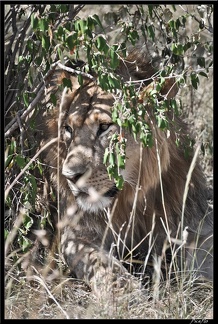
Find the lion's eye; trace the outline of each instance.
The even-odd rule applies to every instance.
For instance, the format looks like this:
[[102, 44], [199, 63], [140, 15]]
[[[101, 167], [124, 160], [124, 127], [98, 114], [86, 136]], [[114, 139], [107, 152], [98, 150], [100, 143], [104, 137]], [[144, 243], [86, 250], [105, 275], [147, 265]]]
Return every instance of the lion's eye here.
[[110, 123], [106, 124], [108, 123], [103, 123], [99, 125], [99, 130], [98, 128], [97, 136], [99, 136], [107, 130], [108, 130], [108, 128], [113, 124]]

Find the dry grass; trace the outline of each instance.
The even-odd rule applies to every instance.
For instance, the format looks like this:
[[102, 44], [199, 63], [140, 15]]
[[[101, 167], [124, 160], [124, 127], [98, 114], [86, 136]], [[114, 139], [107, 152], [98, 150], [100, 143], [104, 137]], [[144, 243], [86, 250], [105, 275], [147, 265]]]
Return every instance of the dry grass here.
[[142, 290], [136, 289], [130, 293], [124, 294], [118, 298], [116, 296], [97, 298], [91, 293], [89, 288], [83, 282], [70, 278], [64, 276], [51, 280], [40, 275], [37, 270], [32, 267], [33, 274], [28, 276], [22, 272], [11, 274], [6, 288], [5, 315], [5, 319], [102, 319], [187, 319], [206, 319], [213, 318], [213, 291], [212, 284], [208, 283], [196, 283], [193, 278], [185, 281], [181, 278], [177, 281], [168, 281], [160, 282], [157, 288], [154, 283], [150, 288]]

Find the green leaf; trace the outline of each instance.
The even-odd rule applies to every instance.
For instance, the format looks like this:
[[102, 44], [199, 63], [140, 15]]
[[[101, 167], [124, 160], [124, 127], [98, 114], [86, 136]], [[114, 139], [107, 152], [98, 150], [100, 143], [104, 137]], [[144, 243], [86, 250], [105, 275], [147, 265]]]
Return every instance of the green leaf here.
[[121, 89], [121, 86], [119, 80], [113, 76], [111, 73], [108, 77], [108, 80], [110, 85], [112, 89]]
[[102, 89], [103, 90], [108, 90], [109, 88], [108, 79], [107, 75], [102, 73], [103, 74], [99, 74], [98, 78], [98, 82], [100, 86]]
[[137, 39], [138, 40], [139, 39], [139, 35], [137, 31], [135, 30], [131, 30], [133, 31], [129, 31], [127, 37], [128, 35], [128, 39], [131, 41], [132, 45], [135, 45]]
[[153, 11], [154, 5], [149, 5], [148, 3], [148, 8], [150, 17], [152, 18], [153, 14]]
[[56, 106], [57, 102], [57, 100], [56, 95], [52, 93], [50, 96], [50, 99], [53, 105]]
[[62, 82], [64, 87], [70, 88], [72, 91], [72, 84], [71, 80], [67, 78], [63, 78]]
[[141, 132], [140, 135], [140, 140], [145, 147], [152, 147], [153, 145], [153, 140], [151, 131], [146, 132], [148, 133]]
[[149, 96], [152, 97], [152, 96], [155, 97], [156, 97], [156, 96], [158, 93], [159, 92], [155, 89], [154, 89], [150, 91]]
[[33, 175], [29, 174], [28, 177], [27, 177], [31, 187], [31, 201], [33, 206], [35, 205], [35, 201], [37, 190], [37, 186], [35, 177]]
[[45, 19], [43, 18], [38, 21], [38, 26], [39, 30], [44, 32], [48, 30], [48, 21]]
[[38, 160], [37, 162], [37, 166], [40, 173], [41, 176], [43, 174], [43, 170], [42, 165]]
[[109, 154], [109, 150], [107, 147], [105, 150], [103, 162], [105, 165], [107, 163]]
[[26, 230], [29, 230], [31, 227], [33, 223], [33, 219], [28, 215], [26, 215], [24, 220], [23, 223], [24, 226]]
[[158, 127], [162, 130], [166, 129], [168, 127], [168, 123], [166, 119], [165, 120], [165, 116], [157, 116], [157, 121]]
[[31, 17], [31, 26], [34, 30], [35, 29], [38, 27], [38, 18], [34, 16], [36, 15], [34, 14], [32, 14]]
[[15, 158], [15, 160], [18, 165], [21, 169], [24, 168], [27, 163], [25, 159], [25, 158], [20, 155], [17, 155]]
[[208, 76], [205, 72], [201, 71], [200, 73], [199, 71], [199, 75], [203, 76], [207, 78], [208, 78]]
[[213, 59], [210, 63], [209, 61], [208, 68], [212, 66], [213, 64]]
[[64, 34], [64, 30], [62, 26], [59, 26], [57, 30], [57, 36], [61, 36], [60, 37]]
[[183, 45], [178, 43], [173, 43], [171, 48], [173, 53], [176, 55], [183, 55], [184, 52]]
[[203, 57], [198, 57], [197, 60], [197, 64], [201, 67], [205, 68], [205, 58]]
[[78, 44], [77, 39], [78, 41], [78, 35], [76, 32], [72, 34], [66, 38], [66, 43], [69, 49], [71, 50]]
[[7, 229], [4, 229], [4, 238], [5, 240], [8, 236], [9, 232]]
[[182, 24], [185, 29], [186, 21], [186, 17], [184, 16], [182, 16]]
[[109, 155], [109, 164], [112, 166], [116, 165], [115, 164], [115, 154], [111, 152]]
[[185, 53], [190, 47], [191, 49], [192, 43], [188, 41], [188, 42], [184, 44], [183, 49]]
[[16, 149], [17, 147], [16, 142], [17, 141], [12, 139], [10, 146], [9, 154], [10, 154], [16, 153]]
[[123, 57], [126, 57], [126, 50], [127, 52], [126, 43], [124, 42], [120, 44], [120, 49], [122, 53]]
[[191, 82], [193, 87], [197, 90], [199, 82], [199, 79], [196, 73], [192, 73], [191, 76]]
[[59, 45], [57, 48], [58, 55], [61, 62], [65, 61], [64, 60], [64, 57], [63, 52], [60, 47]]
[[153, 42], [155, 38], [155, 29], [153, 25], [149, 25], [151, 26], [148, 26], [148, 34], [149, 36], [152, 40]]
[[42, 48], [45, 48], [43, 49], [48, 50], [50, 45], [50, 38], [48, 36], [42, 35]]
[[11, 162], [13, 158], [13, 155], [8, 155], [8, 157], [6, 159], [5, 164], [5, 168], [7, 168]]
[[42, 62], [42, 57], [36, 57], [34, 61], [38, 67], [39, 66], [40, 66]]
[[170, 102], [170, 104], [174, 111], [177, 116], [178, 114], [178, 108], [177, 103], [175, 99], [171, 99]]
[[29, 247], [31, 246], [31, 241], [29, 239], [22, 235], [22, 238], [20, 240], [20, 245], [23, 251], [24, 251]]
[[98, 15], [96, 14], [95, 14], [91, 17], [96, 21], [97, 25], [99, 25], [103, 30], [103, 27], [100, 20]]
[[116, 52], [116, 47], [114, 46], [112, 46], [110, 50], [110, 56], [111, 58], [110, 65], [112, 69], [116, 69], [119, 64], [119, 60], [118, 56]]
[[123, 188], [124, 180], [122, 176], [120, 175], [115, 177], [115, 181], [116, 187], [120, 190]]
[[80, 19], [76, 21], [75, 25], [75, 29], [82, 32], [82, 34], [85, 34], [85, 32], [87, 29], [87, 22], [84, 20]]
[[125, 156], [121, 156], [120, 153], [117, 157], [118, 167], [124, 169], [125, 167]]
[[67, 13], [69, 10], [69, 5], [67, 4], [68, 5], [63, 4], [61, 5], [60, 6], [60, 12], [63, 13]]
[[81, 74], [78, 74], [78, 81], [81, 87], [82, 85], [83, 87], [83, 78]]
[[112, 121], [115, 122], [117, 121], [118, 117], [118, 107], [116, 106], [117, 107], [113, 107], [112, 114]]
[[106, 55], [107, 53], [109, 48], [107, 43], [104, 37], [103, 36], [99, 36], [96, 40], [95, 44], [97, 48], [99, 51], [103, 51]]
[[29, 98], [28, 93], [25, 93], [24, 91], [23, 95], [24, 103], [27, 108], [29, 105]]
[[90, 16], [87, 18], [87, 26], [86, 30], [87, 34], [91, 39], [92, 37], [92, 32], [94, 29], [96, 24], [96, 20], [92, 18], [94, 17]]
[[176, 21], [175, 26], [176, 24], [176, 29], [178, 30], [181, 25], [182, 27], [181, 21], [180, 23], [179, 17]]

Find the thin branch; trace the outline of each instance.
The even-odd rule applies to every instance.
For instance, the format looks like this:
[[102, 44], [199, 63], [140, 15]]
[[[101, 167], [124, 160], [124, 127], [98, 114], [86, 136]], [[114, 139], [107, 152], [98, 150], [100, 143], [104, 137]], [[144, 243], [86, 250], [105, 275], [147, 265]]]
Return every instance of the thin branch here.
[[[25, 119], [27, 115], [31, 112], [40, 100], [44, 93], [44, 91], [45, 85], [43, 85], [41, 89], [39, 91], [37, 95], [34, 99], [30, 104], [25, 112], [21, 115], [20, 119], [23, 120]], [[5, 133], [5, 137], [6, 137], [10, 136], [13, 132], [13, 131], [17, 129], [19, 125], [18, 126], [17, 117], [15, 117], [12, 122], [13, 122], [13, 124]]]
[[[43, 80], [37, 88], [36, 92], [33, 93], [35, 93], [38, 91], [37, 95], [33, 100], [25, 111], [21, 114], [20, 119], [23, 120], [27, 117], [37, 104], [40, 100], [44, 93], [48, 78], [53, 74], [57, 66], [66, 71], [74, 74], [81, 75], [95, 81], [96, 79], [90, 74], [67, 67], [64, 65], [59, 62], [61, 61], [58, 61], [53, 64], [52, 64], [51, 68], [47, 73], [43, 79]], [[18, 124], [16, 116], [5, 128], [5, 137], [9, 137], [13, 132], [13, 131], [17, 129], [19, 125]], [[41, 86], [40, 88], [38, 87]]]
[[[189, 10], [184, 9], [182, 5], [179, 5], [180, 8], [186, 13], [192, 17], [195, 21], [199, 23], [199, 25], [201, 24], [201, 20], [199, 19], [194, 15], [189, 12], [187, 11]], [[210, 23], [209, 27], [205, 25], [204, 24], [204, 28], [210, 32], [211, 33], [213, 33], [213, 29]], [[208, 15], [207, 16], [208, 18]]]
[[24, 133], [22, 124], [20, 118], [21, 117], [17, 114], [16, 116], [17, 120], [20, 130], [20, 138], [21, 154], [23, 157], [24, 153], [23, 155], [24, 150], [24, 144], [23, 146], [24, 138]]
[[72, 21], [78, 13], [85, 5], [77, 5], [76, 8], [74, 4], [70, 4], [69, 6], [69, 10], [68, 14], [69, 20], [71, 20]]
[[25, 172], [29, 167], [34, 160], [48, 147], [52, 144], [56, 142], [58, 139], [59, 138], [55, 138], [51, 140], [40, 149], [34, 156], [26, 165], [22, 170], [17, 176], [7, 189], [5, 191], [5, 199], [6, 199], [10, 191], [17, 182], [19, 179]]
[[[35, 93], [38, 92], [37, 95], [30, 104], [26, 110], [22, 110], [22, 114], [20, 117], [21, 120], [24, 120], [30, 113], [34, 108], [41, 98], [43, 96], [45, 87], [47, 83], [48, 78], [53, 74], [55, 70], [58, 63], [59, 62], [54, 62], [56, 63], [52, 64], [51, 68], [46, 74], [43, 79], [43, 80], [37, 88]], [[18, 124], [16, 116], [5, 128], [5, 137], [9, 137], [13, 132], [15, 130], [18, 128]], [[40, 85], [40, 89], [39, 87]]]
[[77, 70], [73, 69], [74, 68], [67, 67], [62, 64], [59, 61], [57, 64], [61, 69], [66, 70], [66, 71], [74, 74], [81, 75], [90, 79], [94, 81], [97, 79], [90, 74]]

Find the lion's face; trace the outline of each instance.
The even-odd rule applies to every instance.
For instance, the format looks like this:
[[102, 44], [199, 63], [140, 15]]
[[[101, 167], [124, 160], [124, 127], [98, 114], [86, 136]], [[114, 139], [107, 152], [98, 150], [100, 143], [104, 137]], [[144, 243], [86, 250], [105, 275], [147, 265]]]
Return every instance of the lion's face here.
[[[118, 126], [111, 122], [111, 109], [113, 105], [113, 95], [104, 92], [97, 86], [91, 84], [80, 91], [80, 95], [75, 97], [72, 102], [69, 110], [63, 124], [63, 138], [66, 144], [67, 150], [67, 155], [63, 163], [62, 174], [67, 178], [68, 184], [80, 207], [84, 210], [95, 212], [109, 206], [118, 192], [114, 181], [109, 179], [106, 167], [103, 163], [105, 148], [109, 146], [110, 138], [112, 134], [120, 131]], [[137, 163], [139, 154], [138, 146], [136, 142], [133, 143], [133, 139], [129, 138], [126, 153], [127, 159], [126, 168], [123, 174], [124, 180], [128, 181], [127, 173], [131, 176], [128, 171], [128, 161], [132, 155]]]

